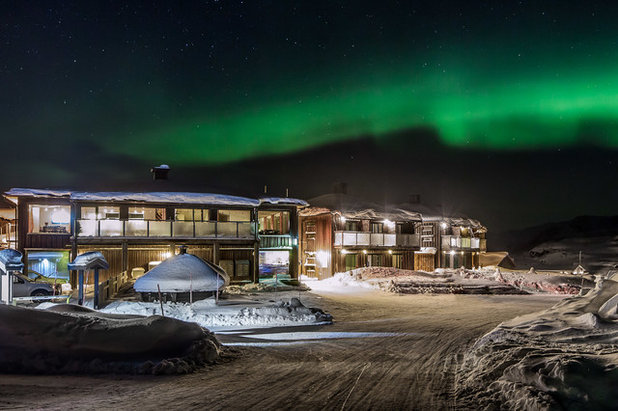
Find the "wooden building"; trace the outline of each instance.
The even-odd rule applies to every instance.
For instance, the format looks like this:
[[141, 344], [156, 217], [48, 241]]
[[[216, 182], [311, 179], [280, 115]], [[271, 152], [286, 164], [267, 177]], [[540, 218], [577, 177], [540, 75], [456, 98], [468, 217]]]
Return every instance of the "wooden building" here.
[[295, 279], [298, 274], [298, 210], [308, 204], [302, 200], [272, 197], [257, 199], [216, 194], [163, 192], [138, 193], [106, 192], [80, 192], [13, 188], [5, 193], [5, 197], [17, 205], [17, 249], [23, 253], [26, 267], [68, 274], [66, 264], [80, 254], [89, 251], [101, 251], [111, 266], [103, 275], [111, 276], [140, 267], [146, 271], [155, 264], [175, 254], [180, 245], [188, 246], [188, 252], [223, 267], [233, 282], [258, 282], [261, 276], [269, 276], [268, 263], [260, 264], [273, 255], [278, 270]]
[[414, 253], [420, 250], [420, 239], [418, 230], [422, 221], [420, 214], [396, 208], [389, 209], [356, 199], [343, 193], [338, 193], [321, 196], [310, 201], [311, 207], [301, 210], [299, 216], [300, 236], [301, 272], [305, 275], [322, 279], [331, 276], [337, 272], [347, 271], [355, 268], [376, 266], [414, 269]]
[[377, 266], [415, 270], [432, 271], [438, 268], [478, 267], [480, 254], [486, 250], [485, 229], [478, 221], [459, 216], [446, 216], [418, 202], [392, 206], [381, 206], [360, 200], [343, 193], [332, 193], [309, 200], [311, 206], [299, 212], [301, 273], [310, 277], [327, 278], [338, 272], [344, 272], [355, 268]]

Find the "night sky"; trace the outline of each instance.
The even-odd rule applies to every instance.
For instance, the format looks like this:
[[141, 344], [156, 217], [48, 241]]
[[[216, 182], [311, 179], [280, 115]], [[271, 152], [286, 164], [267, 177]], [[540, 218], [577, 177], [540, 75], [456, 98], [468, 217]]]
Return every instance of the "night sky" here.
[[[427, 202], [481, 219], [493, 230], [513, 228], [587, 214], [614, 214], [618, 195], [615, 184], [618, 136], [618, 9], [603, 2], [537, 1], [533, 2], [435, 1], [424, 2], [299, 1], [107, 2], [15, 2], [4, 4], [0, 19], [0, 137], [3, 144], [1, 188], [24, 186], [92, 189], [128, 189], [209, 190], [257, 196], [268, 183], [271, 194], [282, 194], [287, 186], [291, 195], [309, 198], [329, 191], [333, 182], [347, 182], [351, 193], [384, 203], [405, 201], [410, 193], [419, 193]], [[156, 187], [149, 181], [148, 167], [162, 163], [172, 165], [171, 181]]]

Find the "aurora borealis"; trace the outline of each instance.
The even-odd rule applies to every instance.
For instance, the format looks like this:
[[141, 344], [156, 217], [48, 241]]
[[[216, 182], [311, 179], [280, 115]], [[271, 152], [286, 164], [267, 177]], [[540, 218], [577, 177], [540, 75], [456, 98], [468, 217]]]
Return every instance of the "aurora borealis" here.
[[[179, 4], [165, 1], [54, 2], [12, 3], [0, 19], [0, 74], [2, 80], [0, 134], [13, 153], [1, 164], [6, 185], [91, 186], [121, 187], [139, 184], [142, 172], [154, 164], [169, 163], [188, 188], [219, 187], [249, 194], [269, 182], [309, 197], [327, 189], [333, 180], [347, 181], [376, 197], [384, 194], [365, 187], [382, 185], [372, 180], [378, 171], [355, 163], [345, 147], [373, 150], [377, 156], [410, 155], [404, 170], [383, 162], [380, 178], [399, 176], [405, 188], [390, 188], [389, 197], [423, 189], [438, 200], [463, 184], [468, 192], [483, 196], [487, 179], [506, 181], [554, 181], [556, 168], [562, 170], [560, 183], [570, 187], [571, 179], [599, 181], [588, 195], [604, 197], [618, 142], [618, 6], [602, 2], [514, 2], [390, 1], [378, 2], [326, 1], [296, 2], [190, 1]], [[513, 162], [511, 169], [524, 170], [529, 157], [538, 160], [534, 173], [518, 176], [505, 169], [501, 175], [476, 171], [427, 176], [418, 158], [447, 161], [459, 170], [468, 170], [470, 162], [482, 169]], [[603, 154], [595, 175], [582, 176], [564, 165], [577, 163], [578, 150]], [[313, 169], [322, 185], [301, 184], [291, 168]], [[322, 161], [318, 170], [311, 150], [340, 156], [332, 159], [342, 170]], [[548, 204], [543, 218], [552, 218], [557, 207]], [[568, 217], [577, 212], [573, 204], [559, 213]], [[498, 202], [512, 203], [506, 190]], [[421, 187], [420, 181], [433, 180], [433, 187]], [[547, 153], [566, 152], [563, 159]], [[596, 206], [588, 212], [609, 212]]]

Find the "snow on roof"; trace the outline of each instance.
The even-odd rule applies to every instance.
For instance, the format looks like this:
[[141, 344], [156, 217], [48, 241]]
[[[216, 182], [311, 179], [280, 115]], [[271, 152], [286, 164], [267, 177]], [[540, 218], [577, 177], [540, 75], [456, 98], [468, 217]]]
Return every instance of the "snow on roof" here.
[[4, 249], [0, 251], [0, 269], [5, 272], [10, 271], [21, 271], [23, 268], [22, 258], [22, 254], [18, 251], [13, 249]]
[[282, 197], [263, 197], [259, 199], [261, 205], [262, 204], [267, 203], [271, 204], [294, 205], [306, 207], [310, 204], [304, 200], [294, 198]]
[[401, 220], [416, 220], [420, 221], [421, 215], [417, 212], [394, 207], [383, 206], [355, 198], [346, 194], [337, 193], [323, 195], [308, 201], [314, 208], [329, 209], [349, 219], [387, 219], [396, 221]]
[[70, 191], [62, 190], [39, 189], [19, 188], [11, 188], [9, 191], [5, 192], [6, 195], [11, 196], [37, 197], [70, 197], [71, 193]]
[[205, 261], [198, 257], [190, 254], [180, 254], [167, 259], [151, 270], [143, 276], [137, 279], [134, 285], [135, 292], [157, 292], [160, 285], [161, 292], [188, 292], [191, 290], [196, 292], [215, 291], [225, 286], [229, 283], [229, 278], [223, 269]]
[[258, 206], [260, 202], [254, 199], [229, 195], [204, 193], [174, 192], [83, 192], [52, 190], [42, 189], [12, 188], [4, 194], [11, 196], [40, 197], [59, 197], [68, 198], [72, 200], [91, 201], [128, 201], [145, 202], [168, 203], [184, 203], [214, 205], [223, 205]]
[[133, 201], [146, 202], [169, 203], [189, 203], [194, 204], [225, 205], [258, 206], [259, 202], [253, 199], [221, 194], [198, 193], [180, 192], [147, 192], [143, 193], [133, 192], [75, 192], [71, 194], [71, 199], [86, 201]]

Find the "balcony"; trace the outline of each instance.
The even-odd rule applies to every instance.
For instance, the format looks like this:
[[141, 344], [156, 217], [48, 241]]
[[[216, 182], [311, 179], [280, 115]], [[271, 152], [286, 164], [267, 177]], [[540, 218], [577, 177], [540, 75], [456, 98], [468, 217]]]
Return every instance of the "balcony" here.
[[293, 239], [291, 235], [285, 234], [287, 235], [260, 235], [260, 249], [291, 249], [294, 244]]
[[485, 241], [478, 238], [462, 237], [458, 236], [446, 235], [442, 235], [442, 247], [444, 250], [457, 249], [480, 249], [481, 245], [481, 241]]
[[79, 228], [78, 238], [122, 237], [135, 238], [231, 238], [254, 239], [255, 235], [254, 222], [209, 222], [136, 220], [77, 220]]
[[336, 231], [334, 245], [337, 246], [358, 246], [381, 247], [392, 247], [396, 246], [411, 247], [419, 247], [419, 238], [417, 234], [397, 234], [375, 233], [352, 231]]

